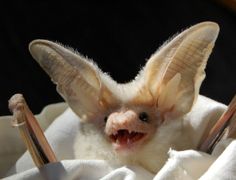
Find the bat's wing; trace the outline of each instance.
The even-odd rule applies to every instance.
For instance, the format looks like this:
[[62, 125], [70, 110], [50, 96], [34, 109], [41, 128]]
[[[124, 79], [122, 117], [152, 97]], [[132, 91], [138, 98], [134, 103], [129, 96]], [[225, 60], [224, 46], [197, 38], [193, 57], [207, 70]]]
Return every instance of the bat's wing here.
[[57, 84], [57, 89], [58, 91], [68, 103], [75, 113], [85, 120], [88, 119], [95, 119], [102, 115], [106, 107], [116, 102], [116, 100], [112, 93], [102, 81], [104, 75], [97, 67], [97, 66], [90, 61], [88, 61], [82, 56], [56, 43], [50, 41], [42, 40], [35, 40], [30, 43], [29, 48], [30, 51], [35, 60], [39, 63], [52, 79], [53, 82]]
[[217, 24], [212, 22], [204, 22], [193, 26], [181, 33], [173, 39], [162, 46], [148, 61], [141, 75], [144, 79], [144, 83], [149, 89], [153, 97], [155, 97], [158, 108], [161, 112], [171, 111], [176, 115], [182, 115], [189, 112], [197, 97], [201, 83], [205, 76], [204, 70], [209, 56], [211, 52], [219, 32], [219, 28]]

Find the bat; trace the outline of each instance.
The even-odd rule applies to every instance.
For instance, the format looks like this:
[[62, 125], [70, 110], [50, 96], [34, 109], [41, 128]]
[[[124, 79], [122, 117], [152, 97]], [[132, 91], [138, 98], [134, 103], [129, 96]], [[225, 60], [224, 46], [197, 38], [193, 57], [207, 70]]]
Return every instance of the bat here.
[[199, 99], [199, 90], [202, 82], [205, 76], [205, 66], [210, 55], [219, 32], [219, 28], [217, 24], [213, 22], [202, 22], [187, 29], [165, 43], [152, 55], [138, 74], [135, 79], [128, 83], [122, 84], [116, 82], [106, 73], [102, 72], [94, 62], [75, 51], [69, 48], [65, 48], [61, 44], [45, 40], [35, 40], [30, 43], [29, 50], [33, 57], [46, 72], [57, 86], [57, 91], [65, 100], [73, 111], [77, 114], [81, 121], [80, 129], [74, 147], [67, 148], [73, 148], [77, 159], [100, 159], [105, 160], [115, 165], [133, 164], [142, 166], [152, 172], [157, 172], [161, 168], [168, 158], [168, 150], [171, 148], [179, 150], [197, 147], [192, 142], [184, 124], [184, 120]]

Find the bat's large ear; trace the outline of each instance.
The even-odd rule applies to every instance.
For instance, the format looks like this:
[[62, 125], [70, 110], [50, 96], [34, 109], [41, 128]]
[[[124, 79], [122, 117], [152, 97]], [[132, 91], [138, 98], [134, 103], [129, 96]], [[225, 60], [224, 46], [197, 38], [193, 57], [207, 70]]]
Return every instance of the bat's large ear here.
[[219, 28], [217, 24], [212, 22], [203, 22], [189, 28], [164, 45], [150, 58], [145, 67], [143, 72], [145, 83], [149, 88], [152, 95], [155, 99], [158, 107], [161, 112], [172, 112], [177, 115], [182, 115], [190, 111], [199, 93], [199, 90], [201, 83], [205, 76], [205, 68], [207, 60], [211, 52], [219, 32]]
[[106, 86], [102, 82], [101, 77], [102, 73], [97, 66], [83, 57], [77, 53], [72, 52], [72, 51], [61, 46], [59, 44], [44, 40], [35, 40], [30, 43], [29, 48], [30, 51], [35, 60], [37, 61], [48, 74], [51, 78], [53, 82], [57, 84], [57, 90], [68, 103], [75, 113], [80, 116], [83, 120], [87, 120], [96, 119], [107, 108], [105, 107], [114, 102], [113, 96]]

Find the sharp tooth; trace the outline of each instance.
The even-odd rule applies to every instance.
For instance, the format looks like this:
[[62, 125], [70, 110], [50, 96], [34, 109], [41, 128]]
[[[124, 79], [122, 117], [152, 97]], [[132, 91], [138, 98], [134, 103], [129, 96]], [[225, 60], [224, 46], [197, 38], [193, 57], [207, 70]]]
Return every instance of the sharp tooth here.
[[131, 142], [129, 138], [128, 139], [127, 143], [128, 145], [131, 144]]
[[118, 144], [120, 143], [120, 142], [118, 138], [116, 140], [117, 145]]

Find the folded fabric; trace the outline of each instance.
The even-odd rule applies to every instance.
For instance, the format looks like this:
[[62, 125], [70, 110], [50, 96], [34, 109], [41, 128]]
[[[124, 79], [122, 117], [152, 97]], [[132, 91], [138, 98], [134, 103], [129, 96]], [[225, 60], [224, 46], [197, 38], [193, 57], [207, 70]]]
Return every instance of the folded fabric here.
[[223, 152], [214, 162], [209, 168], [206, 172], [200, 179], [203, 180], [213, 179], [215, 180], [220, 179], [218, 180], [227, 179], [235, 179], [236, 177], [236, 140], [233, 140], [227, 147]]
[[108, 165], [105, 161], [99, 160], [65, 160], [60, 162], [46, 165], [42, 168], [38, 169], [39, 168], [33, 168], [14, 175], [7, 178], [5, 180], [23, 179], [27, 180], [34, 179], [34, 180], [41, 179], [48, 179], [46, 180], [55, 179], [86, 179], [90, 180], [101, 179], [107, 180], [108, 179], [126, 179], [131, 180], [138, 179], [142, 180], [143, 179], [153, 179], [153, 175], [144, 169], [137, 167], [126, 167], [126, 166], [114, 169]]
[[105, 161], [99, 160], [66, 160], [56, 163], [49, 164], [40, 169], [34, 168], [22, 172], [6, 178], [6, 180], [17, 179], [105, 179], [128, 179], [132, 180], [139, 179], [146, 179], [163, 180], [170, 179], [185, 180], [200, 179], [204, 180], [215, 179], [233, 179], [236, 175], [236, 171], [235, 167], [236, 157], [235, 153], [236, 147], [236, 141], [233, 141], [219, 157], [212, 156], [207, 154], [191, 150], [181, 151], [169, 150], [170, 157], [166, 164], [156, 176], [153, 174], [140, 167], [124, 166], [125, 167], [116, 168], [109, 166]]

